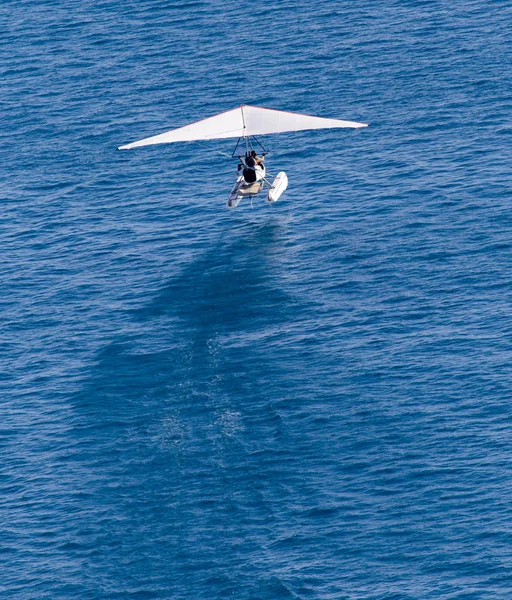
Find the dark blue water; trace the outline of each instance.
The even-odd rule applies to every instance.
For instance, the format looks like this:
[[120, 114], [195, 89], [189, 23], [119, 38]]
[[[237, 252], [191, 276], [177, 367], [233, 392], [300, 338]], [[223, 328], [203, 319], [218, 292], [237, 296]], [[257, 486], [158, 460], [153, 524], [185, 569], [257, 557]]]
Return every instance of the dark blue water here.
[[[512, 595], [512, 350], [511, 7], [508, 1], [276, 2], [117, 0], [5, 0], [0, 9], [0, 135], [1, 249], [0, 598], [19, 599], [333, 600], [509, 599]], [[276, 205], [242, 203], [235, 212], [224, 208], [237, 166], [215, 153], [232, 151], [231, 141], [160, 146], [116, 153], [117, 146], [236, 107], [242, 103], [371, 123], [370, 129], [305, 132], [267, 137], [269, 170], [288, 172], [290, 188]]]

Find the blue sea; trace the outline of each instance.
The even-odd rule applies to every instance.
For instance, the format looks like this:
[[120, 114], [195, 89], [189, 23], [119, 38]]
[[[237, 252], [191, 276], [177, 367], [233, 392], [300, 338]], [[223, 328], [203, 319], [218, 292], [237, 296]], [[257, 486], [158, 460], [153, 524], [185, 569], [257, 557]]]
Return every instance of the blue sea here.
[[[244, 3], [227, 0], [4, 0], [0, 7], [0, 245], [1, 326], [0, 481], [0, 597], [11, 600], [426, 600], [512, 599], [512, 57], [512, 4], [503, 0], [276, 1]], [[232, 152], [234, 140], [162, 145], [118, 153], [115, 147], [235, 108], [240, 103], [368, 123], [370, 128], [309, 131], [264, 137], [269, 171], [288, 173], [290, 187], [274, 206], [259, 197], [230, 211], [225, 202], [236, 177], [236, 163], [219, 154]]]

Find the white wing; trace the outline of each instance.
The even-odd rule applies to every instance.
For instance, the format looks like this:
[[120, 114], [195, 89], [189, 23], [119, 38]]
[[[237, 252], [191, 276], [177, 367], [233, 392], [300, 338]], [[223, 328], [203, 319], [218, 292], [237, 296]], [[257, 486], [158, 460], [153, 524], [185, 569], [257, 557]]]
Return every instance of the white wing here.
[[296, 113], [275, 110], [245, 105], [237, 108], [191, 124], [117, 148], [122, 150], [155, 144], [189, 141], [231, 138], [235, 138], [303, 130], [327, 128], [357, 128], [366, 127], [367, 124], [341, 120], [323, 118]]

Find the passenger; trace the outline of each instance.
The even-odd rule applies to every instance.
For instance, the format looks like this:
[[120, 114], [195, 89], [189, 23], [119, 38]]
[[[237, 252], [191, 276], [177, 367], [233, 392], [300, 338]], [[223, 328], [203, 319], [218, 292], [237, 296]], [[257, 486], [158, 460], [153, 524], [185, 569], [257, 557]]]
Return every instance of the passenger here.
[[245, 164], [245, 167], [243, 171], [243, 177], [247, 183], [254, 183], [257, 179], [255, 170], [256, 162], [253, 156], [248, 152], [244, 160]]
[[256, 162], [252, 154], [253, 153], [247, 153], [245, 158], [245, 162], [246, 166], [250, 168], [254, 168], [256, 166]]

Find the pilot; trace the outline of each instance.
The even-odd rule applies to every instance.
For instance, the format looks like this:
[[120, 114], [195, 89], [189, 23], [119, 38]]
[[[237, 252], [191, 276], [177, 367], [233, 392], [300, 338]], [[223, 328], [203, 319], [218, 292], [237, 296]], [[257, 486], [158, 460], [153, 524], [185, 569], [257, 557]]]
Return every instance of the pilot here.
[[256, 151], [254, 150], [253, 149], [250, 153], [250, 157], [254, 160], [255, 164], [256, 165], [263, 166], [264, 159], [264, 155], [263, 153], [262, 157], [258, 157]]

